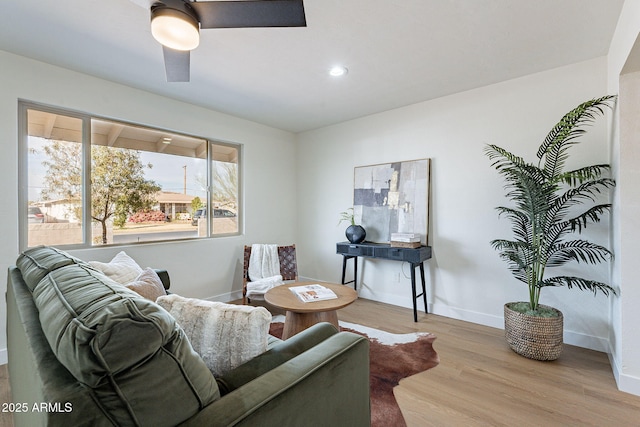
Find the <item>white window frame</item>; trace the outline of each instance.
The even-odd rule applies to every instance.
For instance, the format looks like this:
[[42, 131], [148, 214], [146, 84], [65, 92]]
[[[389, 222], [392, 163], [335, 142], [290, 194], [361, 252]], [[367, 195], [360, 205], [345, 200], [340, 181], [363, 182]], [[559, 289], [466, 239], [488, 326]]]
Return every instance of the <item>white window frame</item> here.
[[[26, 100], [18, 100], [18, 216], [19, 246], [21, 251], [28, 249], [28, 184], [29, 180], [28, 157], [28, 110], [35, 110], [80, 119], [82, 123], [82, 167], [83, 171], [82, 182], [82, 227], [83, 243], [75, 244], [51, 245], [67, 249], [82, 249], [112, 246], [126, 246], [152, 243], [194, 240], [243, 235], [243, 156], [244, 146], [238, 143], [221, 141], [199, 136], [191, 135], [151, 126], [128, 122], [122, 120], [102, 117], [90, 114], [43, 104]], [[93, 244], [91, 210], [91, 120], [100, 120], [172, 134], [201, 139], [207, 141], [207, 193], [206, 199], [207, 213], [207, 232], [205, 237], [194, 237], [126, 243]], [[234, 232], [213, 234], [213, 209], [212, 194], [213, 172], [213, 146], [221, 146], [233, 148], [237, 151], [237, 210], [236, 217], [238, 229]]]

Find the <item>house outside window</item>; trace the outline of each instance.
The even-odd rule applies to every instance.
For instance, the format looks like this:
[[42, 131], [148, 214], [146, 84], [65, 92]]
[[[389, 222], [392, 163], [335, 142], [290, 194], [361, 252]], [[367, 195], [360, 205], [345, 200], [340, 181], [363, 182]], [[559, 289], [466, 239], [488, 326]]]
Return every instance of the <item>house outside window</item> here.
[[224, 143], [163, 130], [125, 123], [26, 102], [20, 102], [20, 149], [19, 216], [21, 249], [41, 245], [76, 248], [113, 244], [130, 244], [154, 241], [192, 239], [239, 234], [241, 213], [239, 189], [241, 145]]

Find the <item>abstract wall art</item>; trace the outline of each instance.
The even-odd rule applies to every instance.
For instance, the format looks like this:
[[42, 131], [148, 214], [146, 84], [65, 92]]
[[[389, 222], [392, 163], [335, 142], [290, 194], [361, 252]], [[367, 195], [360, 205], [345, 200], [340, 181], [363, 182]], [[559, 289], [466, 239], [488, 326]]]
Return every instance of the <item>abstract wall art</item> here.
[[430, 172], [430, 159], [421, 159], [416, 160], [357, 167], [354, 170], [354, 220], [365, 228], [367, 241], [383, 243], [388, 243], [392, 233], [414, 233], [420, 235], [422, 244], [426, 246], [428, 235]]

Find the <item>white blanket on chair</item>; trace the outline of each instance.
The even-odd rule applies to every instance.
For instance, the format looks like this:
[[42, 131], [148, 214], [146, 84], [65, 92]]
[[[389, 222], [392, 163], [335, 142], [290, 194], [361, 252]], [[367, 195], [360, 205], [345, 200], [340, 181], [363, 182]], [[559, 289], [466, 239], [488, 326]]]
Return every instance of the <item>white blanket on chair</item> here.
[[280, 266], [277, 245], [265, 244], [253, 244], [249, 261], [248, 274], [250, 282], [247, 283], [247, 298], [253, 298], [264, 295], [270, 289], [283, 283], [280, 273]]

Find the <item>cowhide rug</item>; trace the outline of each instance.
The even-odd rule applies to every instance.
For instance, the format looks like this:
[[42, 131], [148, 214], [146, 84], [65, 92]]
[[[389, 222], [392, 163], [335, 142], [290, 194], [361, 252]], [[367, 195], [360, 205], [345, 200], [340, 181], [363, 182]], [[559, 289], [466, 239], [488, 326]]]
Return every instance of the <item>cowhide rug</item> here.
[[[340, 321], [341, 330], [352, 332], [369, 338], [370, 344], [370, 387], [371, 409], [371, 427], [386, 427], [407, 426], [393, 394], [393, 389], [402, 379], [434, 367], [439, 363], [439, 358], [432, 345], [437, 336], [429, 333], [394, 334], [355, 324]], [[270, 334], [277, 337], [282, 337], [284, 316], [276, 316], [270, 328]]]

